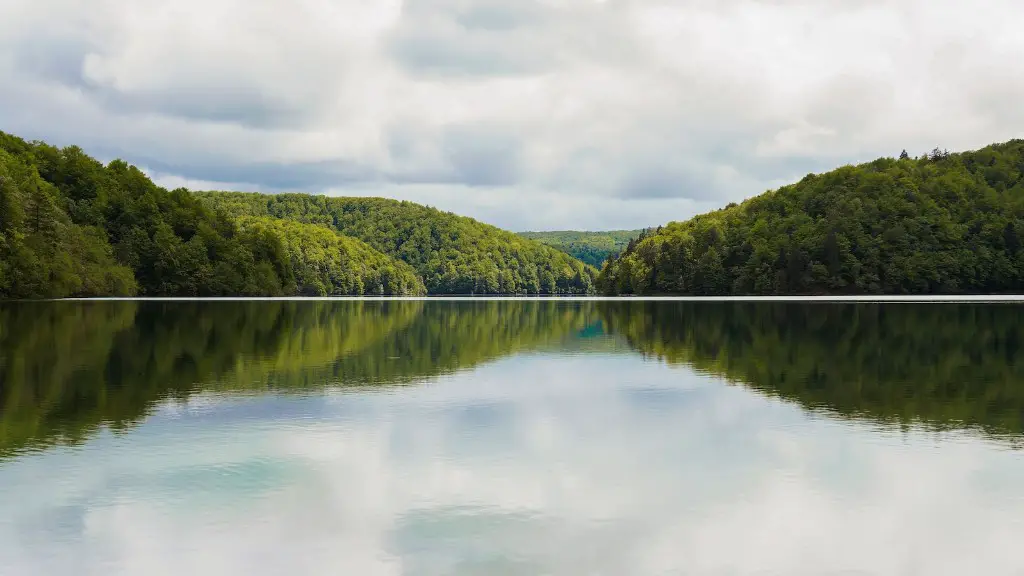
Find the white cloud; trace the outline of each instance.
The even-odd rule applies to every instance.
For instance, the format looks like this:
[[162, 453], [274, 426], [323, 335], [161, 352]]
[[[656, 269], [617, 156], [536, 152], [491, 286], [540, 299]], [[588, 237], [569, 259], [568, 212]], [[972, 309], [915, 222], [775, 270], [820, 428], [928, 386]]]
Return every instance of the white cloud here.
[[[93, 2], [8, 0], [0, 8], [0, 129], [61, 144], [77, 143], [104, 159], [119, 156], [186, 181], [230, 182], [254, 189], [307, 191], [449, 187], [431, 203], [457, 212], [493, 214], [492, 223], [514, 228], [623, 227], [657, 224], [757, 193], [817, 170], [906, 150], [918, 155], [934, 147], [964, 150], [1021, 135], [1024, 80], [1015, 72], [1024, 44], [1015, 26], [1024, 18], [1024, 6], [1012, 0], [953, 1], [897, 0], [738, 0], [733, 2], [636, 0], [389, 0], [378, 2], [189, 0], [175, 2], [104, 0]], [[573, 213], [552, 225], [544, 210], [519, 211], [524, 194]], [[646, 200], [629, 209], [621, 208], [637, 197]], [[591, 206], [584, 214], [568, 207]]]

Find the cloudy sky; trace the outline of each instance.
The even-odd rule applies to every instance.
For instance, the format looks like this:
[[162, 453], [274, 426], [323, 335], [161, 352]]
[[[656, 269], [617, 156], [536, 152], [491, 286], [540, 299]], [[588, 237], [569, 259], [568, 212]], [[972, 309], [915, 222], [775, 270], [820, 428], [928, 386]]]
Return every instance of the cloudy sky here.
[[1024, 4], [1016, 0], [545, 0], [90, 0], [4, 0], [0, 5], [0, 130], [61, 145], [76, 144], [105, 161], [119, 156], [139, 165], [165, 186], [385, 196], [413, 200], [476, 217], [510, 229], [631, 228], [680, 219], [844, 163], [940, 148], [971, 149], [1024, 134], [1024, 69], [1018, 64], [1024, 52]]

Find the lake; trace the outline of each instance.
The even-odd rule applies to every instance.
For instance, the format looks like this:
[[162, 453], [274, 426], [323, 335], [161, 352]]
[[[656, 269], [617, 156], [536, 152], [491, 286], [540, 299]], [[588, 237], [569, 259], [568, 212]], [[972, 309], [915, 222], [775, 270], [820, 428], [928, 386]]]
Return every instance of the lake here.
[[356, 574], [361, 575], [505, 574], [898, 575], [1024, 575], [1024, 305], [1013, 303], [891, 303], [511, 300], [509, 301], [96, 301], [0, 304], [0, 575]]

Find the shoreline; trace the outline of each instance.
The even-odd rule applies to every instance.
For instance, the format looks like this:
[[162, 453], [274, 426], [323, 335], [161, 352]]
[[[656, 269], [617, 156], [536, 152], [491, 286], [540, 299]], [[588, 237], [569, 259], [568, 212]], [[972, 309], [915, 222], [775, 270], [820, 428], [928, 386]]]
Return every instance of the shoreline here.
[[570, 296], [515, 296], [488, 295], [484, 296], [460, 295], [416, 296], [336, 296], [314, 297], [292, 296], [277, 297], [243, 296], [215, 297], [94, 297], [24, 300], [0, 300], [0, 304], [24, 302], [83, 302], [106, 301], [205, 301], [213, 302], [248, 301], [615, 301], [746, 302], [840, 303], [844, 302], [859, 303], [961, 303], [966, 302], [989, 303], [1007, 303], [1024, 302], [1024, 294], [1007, 295], [891, 295], [783, 296]]

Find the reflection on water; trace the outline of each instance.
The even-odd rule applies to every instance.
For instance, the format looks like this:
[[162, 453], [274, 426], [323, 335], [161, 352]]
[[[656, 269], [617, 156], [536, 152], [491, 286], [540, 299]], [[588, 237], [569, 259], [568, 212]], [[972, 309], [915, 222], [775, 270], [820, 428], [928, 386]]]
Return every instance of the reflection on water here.
[[976, 428], [1015, 443], [1024, 429], [1024, 306], [1013, 304], [818, 304], [733, 302], [632, 302], [607, 305], [603, 317], [612, 332], [624, 335], [634, 349], [676, 365], [684, 365], [830, 414], [907, 424], [917, 422], [941, 429]]
[[112, 302], [0, 305], [0, 560], [0, 574], [663, 574], [1024, 574], [1024, 463], [1018, 447], [1024, 426], [1024, 381], [1019, 364], [1024, 305], [944, 305], [538, 301], [439, 302]]

